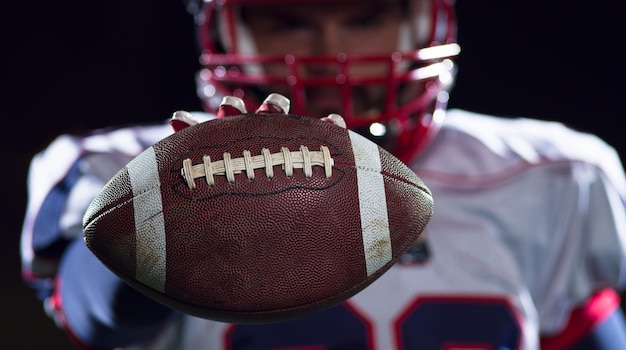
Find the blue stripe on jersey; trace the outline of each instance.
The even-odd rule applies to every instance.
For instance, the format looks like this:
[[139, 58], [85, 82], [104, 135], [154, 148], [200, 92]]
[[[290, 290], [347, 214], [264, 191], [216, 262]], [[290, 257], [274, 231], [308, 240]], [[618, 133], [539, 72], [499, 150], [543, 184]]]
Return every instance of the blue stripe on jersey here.
[[63, 237], [60, 231], [59, 223], [69, 196], [70, 192], [80, 177], [79, 163], [81, 159], [79, 157], [68, 171], [66, 175], [58, 184], [53, 187], [44, 200], [34, 222], [32, 244], [32, 248], [36, 255], [54, 259], [58, 259], [61, 255], [69, 242], [67, 238]]
[[82, 342], [89, 344], [97, 344], [99, 349], [111, 349], [126, 345], [145, 341], [153, 337], [162, 330], [164, 325], [179, 314], [175, 311], [160, 304], [137, 291], [118, 278], [99, 261], [84, 244], [82, 239], [76, 238], [67, 248], [59, 268], [60, 289], [56, 289], [60, 294], [62, 309], [66, 321], [72, 334]]
[[576, 344], [571, 347], [570, 350], [591, 350], [614, 349], [622, 349], [622, 345], [626, 343], [626, 321], [622, 313], [618, 310], [616, 310], [604, 321], [593, 329], [591, 333], [586, 336]]
[[291, 321], [266, 324], [249, 324], [233, 325], [225, 339], [228, 349], [239, 350], [278, 349], [314, 349], [337, 350], [348, 349], [353, 350], [372, 349], [372, 339], [371, 330], [367, 322], [354, 313], [346, 304], [341, 304], [305, 317], [295, 319]]

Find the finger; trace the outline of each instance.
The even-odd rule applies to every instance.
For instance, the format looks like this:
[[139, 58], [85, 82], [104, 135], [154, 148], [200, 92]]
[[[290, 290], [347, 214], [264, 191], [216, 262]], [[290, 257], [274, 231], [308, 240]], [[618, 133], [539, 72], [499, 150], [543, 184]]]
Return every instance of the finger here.
[[334, 114], [329, 114], [327, 117], [321, 118], [322, 121], [329, 122], [337, 126], [344, 128], [346, 128], [346, 124], [345, 121], [341, 115], [333, 113]]
[[224, 96], [221, 102], [218, 110], [216, 115], [218, 119], [219, 118], [230, 116], [239, 115], [247, 113], [244, 101], [240, 98], [233, 96]]
[[177, 132], [190, 126], [198, 124], [198, 120], [197, 122], [190, 113], [185, 111], [181, 110], [174, 112], [170, 120], [170, 124], [176, 133]]
[[268, 95], [264, 101], [259, 107], [256, 111], [256, 113], [271, 113], [288, 114], [290, 107], [290, 100], [284, 96], [280, 94], [276, 93], [271, 93], [273, 94]]

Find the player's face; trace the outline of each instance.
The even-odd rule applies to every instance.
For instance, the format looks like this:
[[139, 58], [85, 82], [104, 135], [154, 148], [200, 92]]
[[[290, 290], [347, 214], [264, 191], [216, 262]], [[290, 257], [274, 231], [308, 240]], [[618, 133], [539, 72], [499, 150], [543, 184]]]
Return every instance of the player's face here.
[[[300, 56], [327, 56], [334, 57], [340, 53], [359, 55], [388, 54], [398, 49], [400, 26], [404, 18], [404, 7], [400, 1], [343, 1], [345, 2], [299, 3], [283, 3], [272, 5], [247, 5], [241, 9], [242, 20], [248, 28], [254, 40], [257, 52], [264, 54], [292, 54]], [[341, 111], [340, 86], [309, 87], [306, 92], [308, 113], [318, 116]], [[352, 88], [353, 112], [358, 115], [372, 114], [379, 111], [386, 91], [384, 84]], [[385, 77], [388, 73], [388, 65], [380, 62], [373, 64], [356, 64], [351, 66], [349, 74], [352, 78], [371, 76]], [[334, 77], [340, 72], [337, 63], [329, 64], [316, 63], [305, 65], [298, 74], [308, 77]], [[267, 74], [283, 76], [287, 73], [284, 65], [263, 66]], [[280, 87], [271, 87], [274, 91], [285, 93]]]

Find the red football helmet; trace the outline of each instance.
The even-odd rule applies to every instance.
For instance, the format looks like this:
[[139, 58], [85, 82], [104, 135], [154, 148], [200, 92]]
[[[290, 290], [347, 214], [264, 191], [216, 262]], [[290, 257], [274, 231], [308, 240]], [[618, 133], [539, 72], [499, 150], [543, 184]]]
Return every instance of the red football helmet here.
[[[241, 97], [252, 110], [268, 93], [278, 92], [291, 99], [291, 112], [295, 114], [323, 117], [330, 113], [342, 114], [348, 127], [375, 141], [404, 161], [409, 161], [434, 135], [442, 118], [449, 90], [454, 78], [455, 67], [452, 60], [460, 51], [456, 41], [456, 22], [452, 0], [206, 0], [200, 5], [195, 3], [195, 16], [199, 31], [199, 41], [202, 52], [200, 59], [203, 68], [198, 75], [198, 90], [206, 111], [215, 112], [223, 96], [230, 95]], [[317, 7], [338, 8], [358, 4], [353, 9], [371, 8], [369, 13], [359, 13], [341, 21], [351, 27], [359, 21], [378, 23], [373, 14], [384, 13], [386, 8], [397, 7], [394, 49], [377, 49], [373, 45], [363, 52], [324, 52], [311, 50], [305, 53], [288, 51], [288, 46], [281, 52], [264, 52], [262, 47], [257, 47], [255, 37], [261, 30], [252, 27], [254, 16], [266, 16], [276, 22], [261, 28], [281, 26], [279, 33], [298, 31], [303, 26], [313, 26], [305, 16]], [[290, 18], [289, 8], [308, 5], [309, 9], [301, 11]], [[271, 7], [278, 9], [276, 13], [259, 11]], [[329, 99], [339, 100], [338, 104], [327, 103]], [[278, 34], [273, 40], [280, 42], [281, 38]], [[325, 98], [315, 97], [316, 92]], [[319, 107], [326, 102], [326, 109]]]

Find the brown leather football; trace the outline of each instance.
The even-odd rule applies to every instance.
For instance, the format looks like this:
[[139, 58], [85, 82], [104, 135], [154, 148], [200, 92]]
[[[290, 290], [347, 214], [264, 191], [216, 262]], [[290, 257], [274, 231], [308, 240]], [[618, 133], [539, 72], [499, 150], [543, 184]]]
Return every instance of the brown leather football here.
[[84, 237], [86, 245], [104, 264], [129, 284], [162, 304], [196, 316], [227, 322], [248, 323], [281, 321], [309, 314], [341, 302], [365, 288], [389, 269], [420, 235], [432, 215], [433, 200], [430, 191], [408, 167], [374, 143], [351, 131], [317, 119], [286, 114], [248, 114], [207, 121], [187, 128], [160, 141], [140, 154], [114, 176], [94, 199], [84, 217]]

